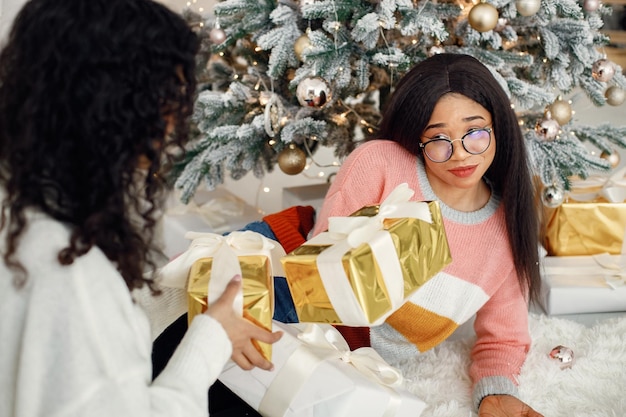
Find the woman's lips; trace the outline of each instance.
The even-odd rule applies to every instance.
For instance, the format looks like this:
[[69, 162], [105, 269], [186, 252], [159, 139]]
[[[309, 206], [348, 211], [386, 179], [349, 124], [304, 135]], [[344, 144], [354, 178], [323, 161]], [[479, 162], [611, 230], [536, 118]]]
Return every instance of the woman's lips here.
[[449, 172], [456, 176], [461, 178], [465, 178], [471, 176], [475, 171], [477, 167], [477, 165], [474, 165], [470, 166], [466, 166], [454, 168], [449, 170]]

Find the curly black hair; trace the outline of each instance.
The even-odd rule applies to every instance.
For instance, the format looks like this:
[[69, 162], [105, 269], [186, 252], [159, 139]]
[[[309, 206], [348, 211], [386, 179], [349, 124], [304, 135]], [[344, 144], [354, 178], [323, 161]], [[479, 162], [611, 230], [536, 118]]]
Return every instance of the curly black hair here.
[[26, 271], [14, 255], [27, 223], [26, 210], [38, 210], [72, 227], [71, 239], [58, 256], [59, 263], [67, 265], [96, 245], [116, 265], [130, 290], [152, 282], [150, 277], [144, 279], [144, 271], [156, 267], [150, 255], [156, 249], [153, 237], [166, 186], [161, 174], [166, 162], [172, 158], [168, 148], [181, 149], [188, 138], [188, 120], [192, 111], [195, 92], [195, 60], [199, 44], [197, 37], [181, 17], [164, 6], [149, 0], [31, 0], [19, 11], [0, 56], [0, 183], [5, 189], [0, 228], [6, 228], [7, 238], [4, 262], [15, 271], [15, 284], [21, 287], [27, 280]]

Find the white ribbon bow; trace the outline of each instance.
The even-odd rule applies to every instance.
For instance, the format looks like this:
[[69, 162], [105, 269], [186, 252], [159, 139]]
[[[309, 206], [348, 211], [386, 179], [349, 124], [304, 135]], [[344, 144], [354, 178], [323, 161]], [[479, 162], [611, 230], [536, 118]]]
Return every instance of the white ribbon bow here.
[[181, 203], [174, 205], [166, 210], [166, 214], [171, 215], [180, 215], [191, 214], [196, 215], [214, 230], [218, 231], [218, 229], [228, 224], [228, 218], [239, 217], [243, 215], [244, 211], [244, 202], [233, 196], [219, 197], [213, 198], [206, 202], [200, 205], [192, 201], [185, 205]]
[[601, 187], [600, 191], [594, 192], [570, 192], [571, 199], [582, 202], [595, 200], [596, 198], [601, 197], [612, 203], [622, 203], [626, 198], [626, 179], [624, 178], [626, 174], [626, 166], [614, 172], [609, 178], [598, 175], [594, 175], [584, 180], [574, 181], [572, 184], [572, 189], [583, 191], [586, 189]]
[[407, 183], [401, 183], [391, 192], [379, 206], [379, 211], [375, 216], [369, 217], [365, 216], [343, 217], [329, 217], [329, 226], [328, 231], [332, 239], [338, 240], [345, 239], [352, 248], [358, 247], [361, 244], [367, 242], [380, 230], [384, 229], [383, 222], [386, 218], [397, 218], [408, 217], [417, 218], [432, 223], [432, 217], [429, 209], [423, 205], [419, 205], [415, 202], [410, 202], [411, 197], [414, 195], [414, 191], [410, 189]]
[[[308, 324], [298, 337], [304, 344], [295, 350], [270, 384], [264, 396], [259, 405], [259, 412], [265, 416], [284, 416], [288, 410], [292, 401], [300, 390], [315, 371], [316, 367], [324, 361], [338, 359], [350, 364], [366, 378], [378, 384], [391, 388], [398, 388], [403, 386], [403, 377], [401, 372], [387, 363], [373, 348], [365, 347], [351, 352], [347, 343], [340, 333], [333, 327], [329, 325]], [[401, 403], [400, 396], [394, 391], [390, 389], [390, 399], [385, 416], [395, 416]]]
[[[189, 248], [182, 254], [171, 261], [159, 270], [157, 275], [160, 284], [166, 287], [185, 289], [190, 269], [194, 262], [203, 258], [212, 258], [211, 277], [207, 300], [209, 305], [219, 298], [234, 275], [242, 273], [238, 258], [239, 255], [264, 255], [268, 257], [274, 275], [284, 276], [281, 265], [278, 259], [286, 254], [281, 245], [256, 232], [250, 231], [235, 231], [226, 236], [210, 233], [187, 232], [184, 237], [191, 240]], [[240, 290], [233, 304], [234, 310], [240, 314], [243, 310], [243, 290]]]
[[612, 256], [607, 253], [602, 254], [594, 255], [593, 257], [597, 264], [601, 266], [605, 271], [604, 278], [606, 282], [612, 289], [616, 289], [625, 285], [626, 283], [626, 255]]
[[[343, 324], [353, 326], [367, 326], [380, 324], [404, 303], [404, 277], [398, 256], [390, 233], [383, 228], [384, 218], [415, 218], [432, 223], [432, 218], [428, 204], [424, 202], [409, 202], [414, 193], [405, 182], [396, 187], [380, 205], [378, 214], [374, 216], [336, 217], [329, 218], [329, 231], [318, 235], [306, 243], [310, 245], [330, 245], [316, 257], [316, 266], [325, 289], [336, 313]], [[369, 320], [354, 293], [342, 264], [342, 258], [344, 254], [363, 243], [368, 244], [381, 272], [392, 308], [373, 322]]]

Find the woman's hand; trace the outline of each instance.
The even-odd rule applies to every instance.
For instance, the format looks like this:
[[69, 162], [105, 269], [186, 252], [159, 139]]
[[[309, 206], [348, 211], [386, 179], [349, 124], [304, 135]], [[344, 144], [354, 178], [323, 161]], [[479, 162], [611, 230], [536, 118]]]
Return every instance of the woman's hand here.
[[227, 286], [224, 292], [215, 302], [210, 305], [205, 313], [209, 315], [221, 323], [232, 343], [232, 360], [243, 369], [249, 370], [255, 367], [267, 370], [273, 370], [273, 364], [262, 356], [256, 347], [257, 341], [273, 344], [281, 338], [283, 332], [271, 332], [258, 326], [236, 314], [233, 308], [233, 302], [242, 284], [240, 275], [236, 275]]
[[543, 417], [543, 415], [537, 412], [517, 398], [509, 395], [490, 395], [483, 398], [479, 408], [479, 417]]

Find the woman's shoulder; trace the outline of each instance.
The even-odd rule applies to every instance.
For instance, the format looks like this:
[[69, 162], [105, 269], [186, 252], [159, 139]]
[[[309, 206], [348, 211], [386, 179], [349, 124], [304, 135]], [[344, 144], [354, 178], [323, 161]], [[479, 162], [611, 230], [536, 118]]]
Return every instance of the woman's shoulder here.
[[414, 163], [416, 156], [407, 151], [406, 149], [396, 142], [390, 140], [380, 139], [374, 139], [363, 142], [350, 153], [344, 162], [345, 165], [352, 165], [365, 164], [369, 166], [379, 163], [388, 164]]
[[376, 152], [382, 150], [400, 154], [405, 154], [408, 156], [412, 156], [407, 150], [398, 143], [394, 141], [386, 139], [373, 139], [363, 142], [352, 152], [363, 153]]

